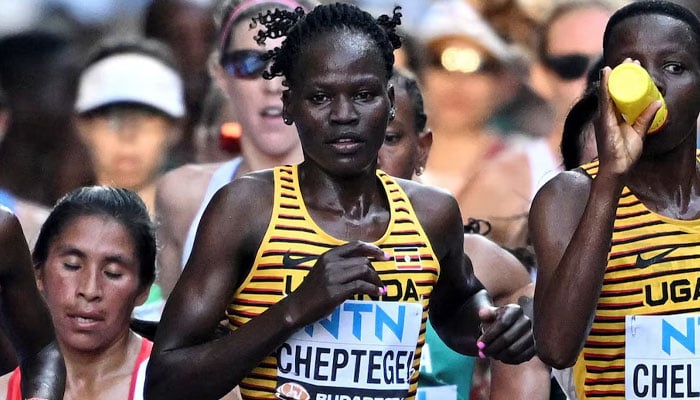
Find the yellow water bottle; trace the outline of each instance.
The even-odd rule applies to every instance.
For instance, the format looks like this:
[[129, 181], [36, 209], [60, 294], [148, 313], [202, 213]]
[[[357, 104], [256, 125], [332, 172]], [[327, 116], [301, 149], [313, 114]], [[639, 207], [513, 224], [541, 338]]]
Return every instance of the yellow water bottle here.
[[656, 133], [665, 123], [668, 116], [668, 110], [664, 99], [647, 71], [641, 66], [635, 63], [624, 63], [619, 65], [612, 70], [608, 80], [608, 89], [611, 97], [627, 122], [632, 124], [645, 109], [654, 101], [659, 100], [662, 102], [662, 106], [656, 113], [653, 121], [647, 133]]

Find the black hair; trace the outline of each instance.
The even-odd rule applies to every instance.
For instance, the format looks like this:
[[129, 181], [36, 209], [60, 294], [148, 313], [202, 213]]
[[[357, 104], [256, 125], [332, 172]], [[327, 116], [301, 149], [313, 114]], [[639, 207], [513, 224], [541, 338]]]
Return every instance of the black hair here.
[[81, 37], [51, 29], [19, 32], [0, 38], [0, 85], [5, 91], [7, 106], [12, 114], [4, 137], [0, 145], [0, 186], [22, 198], [47, 205], [52, 204], [69, 190], [94, 181], [92, 169], [81, 157], [86, 157], [87, 153], [76, 132], [72, 119], [77, 88], [78, 73], [82, 59]]
[[294, 74], [295, 60], [304, 48], [314, 39], [324, 34], [343, 28], [366, 34], [375, 42], [385, 62], [387, 81], [391, 76], [394, 60], [393, 51], [401, 46], [401, 41], [395, 29], [401, 22], [400, 6], [394, 8], [392, 17], [381, 15], [376, 19], [367, 12], [353, 5], [341, 3], [330, 4], [318, 6], [306, 15], [302, 8], [291, 11], [277, 9], [273, 12], [269, 11], [254, 18], [254, 22], [264, 26], [265, 30], [260, 29], [255, 39], [261, 45], [265, 43], [266, 39], [285, 37], [281, 46], [268, 52], [267, 57], [273, 61], [268, 71], [263, 72], [263, 78], [270, 79], [281, 75], [288, 81]]
[[492, 228], [491, 224], [488, 220], [477, 219], [469, 217], [467, 223], [463, 226], [465, 234], [477, 234], [485, 236], [491, 232]]
[[682, 6], [694, 13], [700, 18], [700, 3], [696, 0], [670, 0], [674, 3]]
[[420, 41], [417, 37], [400, 28], [396, 31], [401, 39], [401, 49], [404, 54], [407, 61], [405, 67], [410, 71], [419, 76], [421, 75], [427, 64], [427, 50], [425, 44]]
[[631, 3], [615, 12], [611, 17], [607, 24], [603, 39], [604, 58], [607, 60], [606, 52], [609, 46], [613, 30], [619, 24], [629, 18], [642, 15], [660, 15], [669, 17], [685, 23], [692, 31], [695, 37], [696, 45], [700, 44], [700, 22], [693, 12], [679, 5], [667, 1], [659, 0], [644, 0]]
[[540, 60], [546, 59], [548, 55], [549, 39], [549, 33], [552, 27], [559, 19], [568, 14], [575, 11], [596, 8], [612, 12], [614, 10], [608, 2], [601, 0], [581, 0], [577, 1], [572, 1], [561, 3], [553, 8], [553, 9], [538, 29], [537, 38], [537, 54]]
[[56, 203], [47, 219], [42, 226], [32, 255], [34, 266], [38, 269], [43, 267], [47, 259], [50, 246], [57, 236], [61, 234], [65, 228], [77, 218], [84, 216], [104, 216], [112, 218], [121, 224], [129, 233], [134, 244], [139, 262], [139, 279], [141, 287], [146, 287], [152, 284], [155, 278], [155, 267], [156, 243], [154, 227], [144, 203], [135, 192], [127, 189], [102, 186], [91, 186], [77, 189], [67, 194]]
[[133, 53], [148, 56], [154, 58], [175, 71], [180, 76], [180, 70], [172, 52], [168, 45], [156, 39], [141, 38], [133, 37], [115, 37], [105, 39], [97, 44], [89, 53], [82, 69], [81, 74], [92, 65], [106, 58], [121, 54], [129, 54]]
[[[147, 8], [145, 13], [143, 27], [144, 36], [160, 39], [164, 38], [165, 30], [173, 16], [174, 12], [180, 7], [184, 8], [189, 7], [203, 10], [204, 11], [211, 11], [212, 7], [204, 4], [204, 3], [191, 0], [153, 0]], [[213, 25], [213, 20], [208, 18], [209, 23]]]
[[[214, 20], [216, 25], [218, 42], [214, 48], [224, 50], [228, 47], [232, 39], [232, 34], [234, 30], [234, 26], [239, 22], [245, 20], [249, 21], [261, 13], [274, 7], [278, 7], [282, 4], [277, 3], [273, 0], [266, 2], [252, 5], [239, 13], [233, 21], [229, 21], [230, 18], [246, 0], [224, 0], [219, 5], [214, 15]], [[295, 0], [304, 7], [309, 10], [315, 7], [317, 4], [315, 0]], [[224, 32], [225, 28], [229, 31]]]
[[596, 114], [598, 109], [598, 94], [597, 90], [585, 91], [583, 96], [573, 105], [566, 118], [564, 123], [561, 144], [561, 151], [565, 170], [570, 170], [580, 166], [586, 130]]
[[409, 72], [404, 69], [398, 68], [394, 68], [391, 80], [395, 85], [397, 87], [401, 87], [408, 94], [413, 110], [415, 128], [417, 133], [422, 131], [425, 129], [427, 122], [427, 116], [424, 109], [424, 100], [416, 78]]
[[[71, 82], [71, 86], [75, 86], [73, 82], [77, 74], [79, 56], [74, 45], [71, 41], [72, 37], [62, 33], [42, 30], [31, 30], [9, 35], [0, 39], [0, 82], [10, 99], [15, 98], [14, 93], [35, 90], [36, 86], [44, 83], [45, 79], [34, 79], [34, 75], [43, 75], [43, 71], [48, 70], [52, 72], [61, 71], [64, 76], [68, 75]], [[68, 95], [73, 96], [73, 92]]]
[[603, 59], [601, 56], [593, 65], [587, 76], [587, 84], [583, 95], [572, 107], [565, 119], [564, 123], [560, 148], [565, 169], [568, 170], [576, 168], [581, 165], [582, 161], [581, 159], [585, 140], [586, 129], [593, 120], [598, 111], [598, 105], [600, 85], [600, 71], [603, 67]]

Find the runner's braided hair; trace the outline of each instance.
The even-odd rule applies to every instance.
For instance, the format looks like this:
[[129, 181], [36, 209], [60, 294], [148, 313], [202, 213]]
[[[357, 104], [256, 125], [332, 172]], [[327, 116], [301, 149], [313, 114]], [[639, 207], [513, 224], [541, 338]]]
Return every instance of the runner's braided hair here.
[[416, 78], [412, 73], [404, 69], [395, 66], [391, 79], [393, 83], [395, 83], [396, 87], [402, 87], [408, 95], [413, 109], [416, 132], [421, 132], [426, 128], [427, 118], [424, 107], [424, 100]]
[[492, 228], [491, 223], [486, 220], [472, 218], [470, 217], [467, 222], [464, 226], [464, 234], [477, 234], [485, 236], [491, 232]]
[[[215, 25], [218, 32], [218, 51], [224, 51], [229, 48], [230, 44], [234, 39], [235, 31], [235, 26], [244, 21], [248, 22], [257, 15], [266, 10], [276, 8], [284, 8], [285, 5], [274, 0], [258, 2], [252, 2], [248, 0], [222, 0], [218, 7], [215, 8], [214, 19]], [[305, 9], [309, 10], [315, 7], [319, 3], [315, 0], [293, 0]]]
[[[266, 40], [285, 37], [281, 47], [277, 47], [267, 53], [267, 58], [273, 61], [268, 71], [264, 71], [263, 78], [270, 79], [280, 76], [288, 80], [294, 76], [295, 61], [300, 53], [308, 43], [324, 34], [343, 28], [353, 31], [367, 34], [376, 44], [380, 51], [385, 62], [388, 80], [391, 76], [394, 60], [393, 51], [401, 46], [401, 42], [395, 28], [401, 23], [400, 7], [394, 8], [392, 16], [382, 15], [376, 19], [368, 13], [350, 4], [337, 3], [326, 5], [320, 5], [307, 14], [300, 7], [293, 11], [278, 9], [261, 13], [253, 19], [253, 26], [260, 24], [266, 28], [258, 31], [255, 39], [262, 46]], [[285, 86], [289, 86], [285, 80]]]

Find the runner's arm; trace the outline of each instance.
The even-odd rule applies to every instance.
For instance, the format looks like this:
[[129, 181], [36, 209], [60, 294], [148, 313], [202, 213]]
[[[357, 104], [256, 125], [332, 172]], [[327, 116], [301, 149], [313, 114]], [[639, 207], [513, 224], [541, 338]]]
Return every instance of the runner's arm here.
[[464, 234], [464, 250], [472, 262], [474, 273], [477, 278], [485, 287], [494, 303], [498, 305], [505, 305], [509, 303], [517, 303], [518, 298], [513, 298], [513, 294], [531, 283], [531, 277], [522, 263], [512, 254], [488, 238], [480, 234]]
[[[564, 172], [545, 185], [535, 197], [529, 219], [531, 236], [538, 259], [539, 268], [535, 296], [535, 334], [537, 338], [539, 355], [545, 362], [557, 368], [574, 365], [589, 332], [602, 286], [619, 198], [624, 185], [623, 181], [641, 156], [645, 135], [661, 102], [652, 102], [630, 126], [620, 115], [609, 94], [607, 82], [611, 71], [609, 66], [601, 70], [598, 113], [594, 121], [599, 167], [594, 181], [578, 171]], [[624, 62], [634, 62], [629, 58]]]
[[159, 179], [156, 190], [155, 209], [156, 235], [159, 247], [157, 253], [158, 283], [162, 291], [163, 298], [167, 300], [182, 271], [183, 262], [182, 257], [183, 247], [191, 225], [203, 197], [200, 186], [201, 175], [195, 167], [187, 165], [168, 172]]
[[538, 270], [534, 308], [535, 332], [539, 356], [548, 364], [560, 369], [570, 366], [575, 362], [588, 334], [602, 286], [618, 199], [621, 188], [619, 181], [602, 177], [592, 180], [581, 172], [573, 171], [560, 174], [544, 186], [536, 196], [529, 217], [530, 232], [538, 261]]
[[262, 174], [243, 177], [231, 183], [215, 195], [203, 217], [191, 257], [166, 306], [156, 337], [147, 375], [145, 393], [147, 399], [218, 399], [240, 383], [244, 376], [297, 330], [327, 315], [342, 302], [357, 293], [378, 296], [383, 285], [376, 272], [371, 266], [371, 259], [385, 259], [385, 253], [375, 245], [359, 242], [354, 242], [334, 248], [321, 255], [301, 285], [290, 294], [226, 336], [213, 340], [212, 335], [231, 298], [253, 262], [271, 217], [272, 205], [258, 200], [273, 198], [272, 185], [261, 178]]
[[[472, 261], [475, 275], [482, 282], [497, 306], [502, 306], [512, 303], [520, 305], [527, 316], [532, 319], [532, 302], [534, 294], [534, 286], [523, 264], [513, 255], [495, 243], [480, 234], [466, 234], [464, 248]], [[517, 365], [511, 365], [495, 360], [491, 363], [491, 388], [490, 399], [495, 400], [509, 400], [513, 399], [532, 400], [542, 400], [549, 399], [550, 374], [550, 368], [534, 356], [531, 360]]]
[[191, 256], [166, 305], [156, 336], [148, 368], [144, 394], [146, 399], [219, 399], [238, 384], [245, 374], [276, 348], [294, 329], [285, 322], [285, 309], [278, 304], [225, 337], [213, 340], [213, 334], [224, 313], [230, 299], [253, 260], [254, 250], [250, 247], [258, 244], [263, 237], [250, 229], [240, 229], [241, 226], [256, 226], [270, 219], [272, 205], [249, 199], [272, 198], [272, 189], [258, 178], [246, 177], [229, 184], [214, 196], [203, 216]]
[[[469, 355], [479, 355], [478, 341], [483, 341], [483, 354], [510, 362], [518, 363], [531, 358], [534, 353], [534, 346], [529, 318], [525, 317], [517, 304], [498, 308], [494, 307], [482, 284], [475, 276], [470, 259], [464, 255], [464, 239], [461, 215], [455, 199], [451, 195], [425, 187], [404, 183], [409, 188], [408, 193], [421, 222], [429, 237], [434, 250], [440, 261], [440, 275], [431, 295], [430, 306], [430, 319], [436, 331], [443, 341], [455, 351]], [[482, 326], [486, 328], [482, 334]]]
[[[494, 359], [491, 364], [491, 387], [490, 400], [546, 400], [550, 398], [550, 374], [551, 368], [535, 356], [530, 360], [518, 365], [510, 365]], [[530, 283], [512, 292], [497, 305], [512, 303], [520, 304], [526, 314], [532, 319], [532, 304], [534, 292], [534, 284]]]
[[4, 254], [0, 258], [0, 297], [2, 326], [16, 349], [22, 376], [22, 391], [25, 398], [62, 399], [65, 383], [65, 366], [56, 341], [50, 314], [36, 286], [29, 250], [22, 234], [22, 229], [14, 215], [0, 208], [0, 248]]

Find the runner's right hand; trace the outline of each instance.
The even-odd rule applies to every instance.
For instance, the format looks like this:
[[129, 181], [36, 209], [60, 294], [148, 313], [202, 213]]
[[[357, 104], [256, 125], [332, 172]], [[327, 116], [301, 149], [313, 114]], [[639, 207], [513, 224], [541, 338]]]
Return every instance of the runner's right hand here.
[[[661, 103], [657, 101], [648, 106], [636, 120], [631, 123], [626, 122], [615, 105], [608, 90], [608, 81], [611, 71], [611, 67], [605, 67], [601, 72], [601, 79], [599, 97], [599, 114], [594, 120], [595, 133], [600, 163], [600, 170], [599, 174], [608, 173], [615, 175], [625, 175], [641, 156], [644, 138], [653, 121], [656, 112], [661, 107]], [[638, 62], [628, 58], [625, 63]]]
[[326, 316], [344, 301], [358, 294], [377, 296], [384, 294], [386, 289], [371, 263], [374, 260], [387, 260], [391, 257], [378, 247], [370, 243], [355, 241], [332, 249], [321, 255], [301, 285], [289, 295], [287, 300], [290, 304], [289, 316], [294, 324], [300, 326], [305, 326]]

